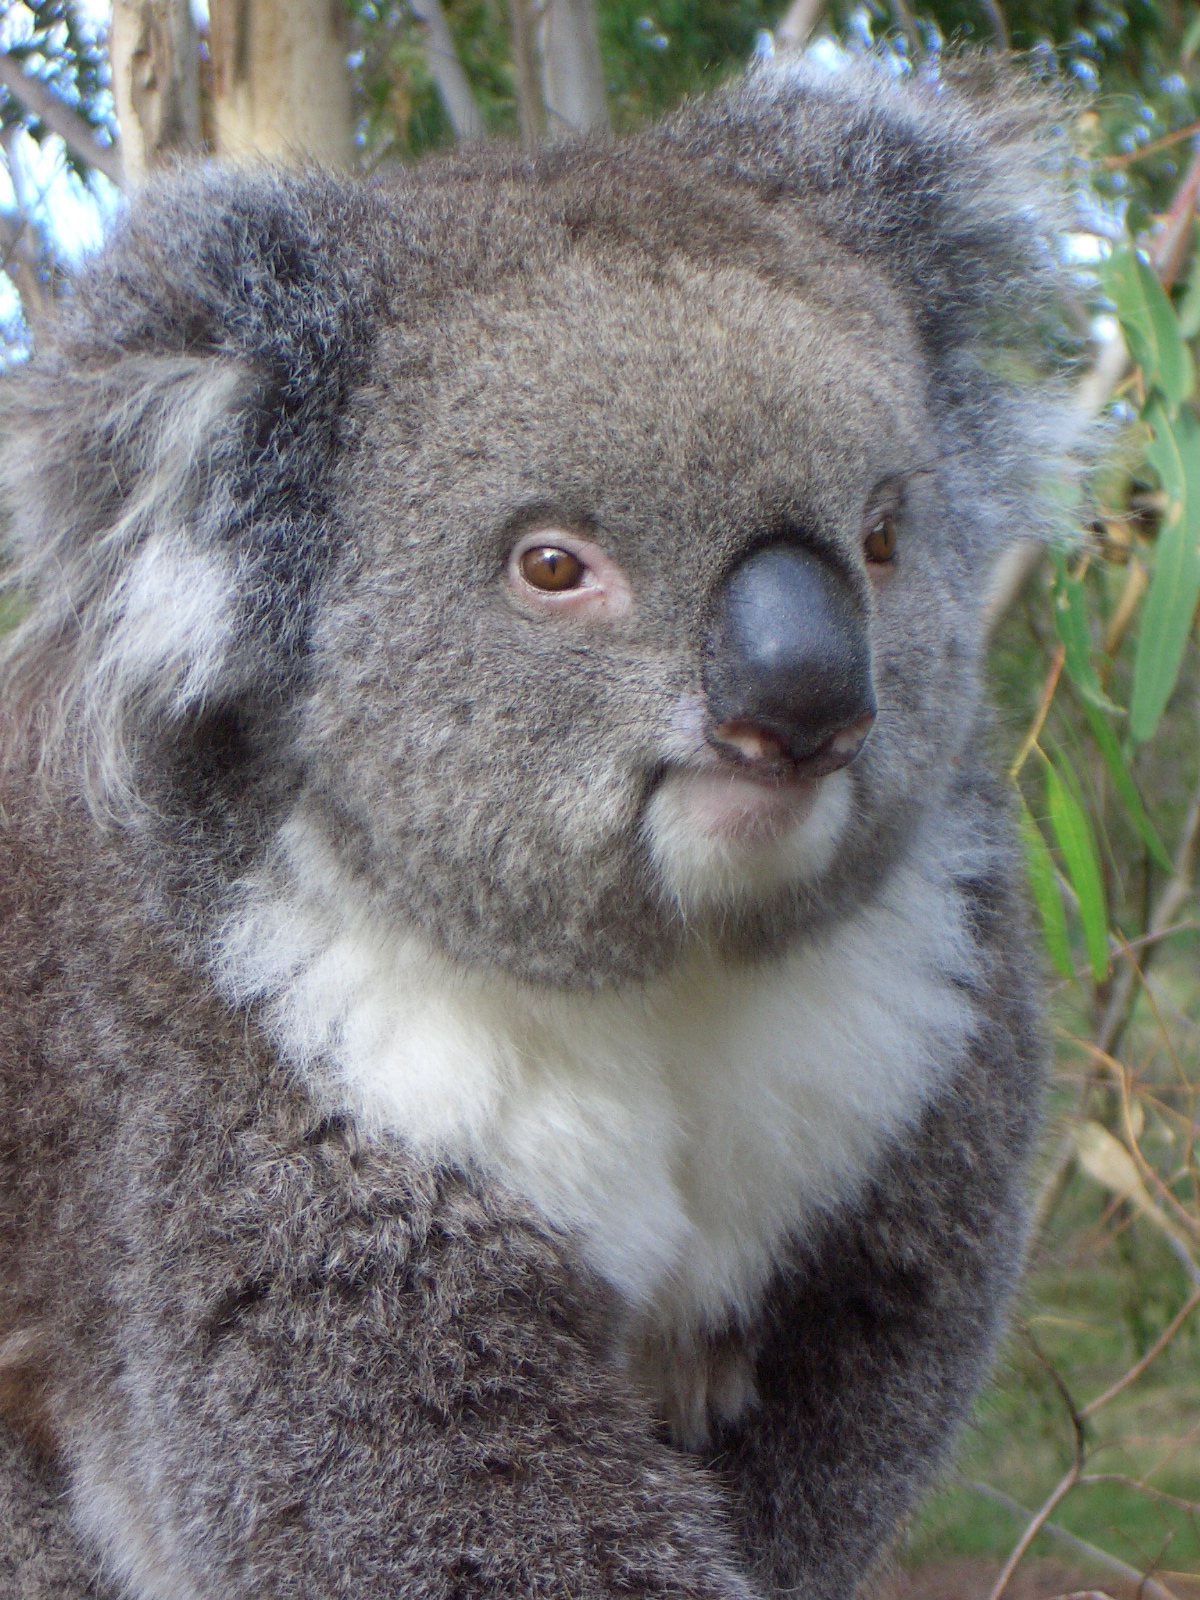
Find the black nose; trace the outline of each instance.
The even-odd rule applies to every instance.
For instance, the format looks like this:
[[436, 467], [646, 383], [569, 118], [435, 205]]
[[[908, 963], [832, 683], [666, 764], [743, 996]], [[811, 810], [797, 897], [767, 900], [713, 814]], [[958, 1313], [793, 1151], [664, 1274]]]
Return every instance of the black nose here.
[[856, 755], [876, 714], [865, 614], [847, 579], [817, 553], [787, 545], [773, 545], [755, 552], [733, 570], [722, 586], [710, 631], [704, 677], [714, 743], [735, 758], [761, 762], [785, 757], [809, 770], [825, 772], [844, 765]]

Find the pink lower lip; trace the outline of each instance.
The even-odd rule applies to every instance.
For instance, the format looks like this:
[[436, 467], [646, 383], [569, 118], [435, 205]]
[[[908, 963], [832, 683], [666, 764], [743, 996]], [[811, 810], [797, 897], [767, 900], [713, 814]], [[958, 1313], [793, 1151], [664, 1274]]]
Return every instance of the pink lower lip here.
[[805, 819], [811, 810], [816, 796], [816, 780], [796, 777], [774, 781], [755, 779], [736, 772], [711, 771], [690, 773], [686, 780], [689, 805], [699, 830], [708, 837], [734, 841], [779, 838]]

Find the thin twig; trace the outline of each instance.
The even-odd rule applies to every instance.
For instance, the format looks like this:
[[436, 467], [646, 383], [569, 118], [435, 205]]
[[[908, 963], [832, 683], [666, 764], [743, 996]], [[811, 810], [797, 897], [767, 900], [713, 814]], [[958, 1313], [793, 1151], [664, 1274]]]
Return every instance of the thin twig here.
[[[1107, 1570], [1139, 1586], [1140, 1600], [1180, 1600], [1177, 1595], [1154, 1577], [1131, 1566], [1051, 1520], [1042, 1525], [1041, 1532], [1076, 1550]], [[979, 1481], [963, 1480], [963, 1486], [1003, 1506], [1024, 1519], [1034, 1514], [1005, 1493]]]
[[1200, 1288], [1196, 1288], [1184, 1305], [1149, 1349], [1115, 1384], [1080, 1409], [1078, 1415], [1082, 1419], [1089, 1417], [1128, 1387], [1140, 1377], [1166, 1347], [1200, 1300]]
[[1062, 1376], [1042, 1350], [1031, 1330], [1027, 1326], [1024, 1331], [1026, 1340], [1047, 1372], [1059, 1393], [1072, 1425], [1073, 1443], [1073, 1458], [1070, 1468], [1038, 1510], [1030, 1516], [1024, 1531], [1003, 1567], [987, 1600], [1000, 1600], [1025, 1555], [1055, 1509], [1077, 1483], [1082, 1474], [1085, 1460], [1085, 1436], [1082, 1416]]
[[1116, 1473], [1105, 1473], [1101, 1474], [1085, 1474], [1080, 1480], [1080, 1484], [1088, 1486], [1103, 1484], [1111, 1484], [1120, 1485], [1193, 1515], [1200, 1513], [1200, 1501], [1194, 1501], [1170, 1494], [1147, 1483], [1143, 1480]]
[[1037, 1512], [1031, 1515], [1023, 1534], [1011, 1553], [990, 1593], [988, 1600], [1001, 1600], [1015, 1571], [1037, 1535], [1042, 1531], [1053, 1511], [1080, 1479], [1080, 1469], [1078, 1463], [1074, 1463]]
[[1036, 746], [1056, 691], [1065, 659], [1065, 645], [1060, 643], [1055, 652], [1043, 688], [1034, 720], [1009, 769], [1009, 778], [1016, 780], [1030, 754]]
[[1152, 141], [1130, 152], [1102, 157], [1099, 164], [1110, 170], [1123, 168], [1145, 157], [1155, 153], [1200, 132], [1200, 121], [1196, 121]]

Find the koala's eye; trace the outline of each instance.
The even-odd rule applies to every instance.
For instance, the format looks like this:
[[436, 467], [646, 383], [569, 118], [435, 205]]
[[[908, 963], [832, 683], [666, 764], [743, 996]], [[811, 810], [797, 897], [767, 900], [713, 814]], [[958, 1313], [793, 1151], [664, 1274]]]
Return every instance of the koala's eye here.
[[633, 601], [632, 587], [626, 574], [602, 545], [552, 523], [535, 530], [518, 540], [510, 553], [507, 566], [507, 597], [527, 618], [558, 618], [564, 622], [571, 617], [614, 618], [627, 612]]
[[897, 531], [894, 517], [889, 513], [878, 518], [870, 528], [864, 539], [864, 551], [867, 562], [874, 564], [886, 564], [894, 559], [897, 546]]
[[533, 588], [547, 592], [560, 592], [577, 588], [583, 580], [586, 570], [582, 562], [568, 550], [555, 545], [533, 546], [520, 556], [520, 570], [523, 577]]

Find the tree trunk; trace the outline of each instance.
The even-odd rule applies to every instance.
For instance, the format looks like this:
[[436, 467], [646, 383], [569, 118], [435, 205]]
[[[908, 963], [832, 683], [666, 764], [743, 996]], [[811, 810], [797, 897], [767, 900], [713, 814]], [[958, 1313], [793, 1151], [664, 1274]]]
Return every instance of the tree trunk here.
[[510, 33], [518, 112], [522, 141], [526, 149], [533, 150], [543, 140], [545, 129], [545, 110], [542, 94], [540, 66], [537, 38], [538, 14], [535, 0], [509, 0]]
[[210, 0], [210, 38], [213, 72], [213, 124], [217, 156], [240, 161], [260, 157], [287, 163], [311, 162], [346, 169], [354, 163], [353, 116], [342, 0]]
[[551, 140], [576, 132], [603, 131], [609, 127], [605, 86], [600, 54], [595, 0], [544, 0], [539, 38], [542, 61], [542, 75], [547, 137]]
[[175, 157], [195, 154], [201, 147], [198, 81], [198, 39], [188, 0], [113, 0], [110, 39], [112, 86], [120, 129], [126, 183], [132, 186], [143, 180], [154, 168]]

